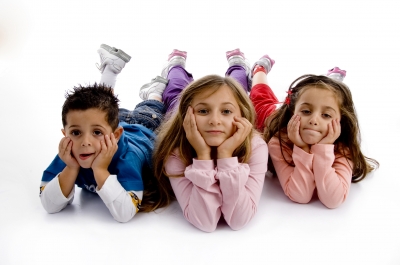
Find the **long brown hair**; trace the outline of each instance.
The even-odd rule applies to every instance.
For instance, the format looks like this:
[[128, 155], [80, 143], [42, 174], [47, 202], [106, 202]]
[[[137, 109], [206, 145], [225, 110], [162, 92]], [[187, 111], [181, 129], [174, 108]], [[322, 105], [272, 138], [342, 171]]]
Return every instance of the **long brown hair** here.
[[[187, 139], [183, 125], [187, 110], [194, 98], [205, 90], [210, 89], [216, 91], [224, 85], [227, 85], [231, 90], [238, 104], [241, 111], [241, 115], [254, 124], [255, 118], [255, 113], [254, 108], [248, 96], [240, 84], [230, 77], [223, 77], [216, 75], [208, 75], [193, 82], [186, 87], [182, 92], [179, 98], [179, 106], [172, 115], [160, 128], [157, 138], [154, 152], [153, 153], [154, 173], [162, 188], [162, 199], [169, 203], [175, 198], [169, 181], [167, 177], [181, 177], [183, 176], [170, 176], [165, 173], [165, 164], [168, 158], [177, 147], [179, 151], [180, 158], [187, 167], [192, 163], [192, 159], [196, 157], [196, 152]], [[249, 160], [251, 149], [251, 139], [254, 132], [253, 130], [246, 138], [244, 142], [234, 151], [233, 156], [237, 156], [240, 162], [245, 163]]]
[[283, 154], [283, 148], [292, 149], [293, 144], [288, 138], [286, 128], [289, 121], [293, 115], [296, 103], [304, 91], [310, 87], [314, 87], [322, 89], [328, 89], [334, 93], [338, 100], [341, 116], [340, 124], [341, 126], [341, 133], [334, 143], [334, 153], [342, 155], [353, 162], [353, 171], [352, 182], [358, 182], [365, 178], [365, 176], [375, 168], [379, 167], [379, 163], [375, 160], [364, 156], [361, 151], [361, 137], [358, 120], [350, 89], [344, 83], [335, 80], [326, 76], [318, 75], [303, 75], [292, 82], [289, 88], [287, 98], [284, 104], [265, 120], [264, 140], [268, 143], [272, 137], [277, 137], [280, 143], [282, 155], [287, 163], [294, 166], [294, 164], [288, 162]]

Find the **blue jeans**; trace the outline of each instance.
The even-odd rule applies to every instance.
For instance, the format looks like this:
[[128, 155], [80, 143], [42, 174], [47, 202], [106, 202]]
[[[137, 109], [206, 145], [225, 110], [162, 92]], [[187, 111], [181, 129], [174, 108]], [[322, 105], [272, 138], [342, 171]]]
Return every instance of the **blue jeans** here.
[[165, 112], [165, 108], [163, 103], [159, 101], [155, 100], [145, 100], [136, 105], [135, 109], [132, 111], [122, 108], [119, 109], [119, 113], [118, 117], [120, 122], [125, 122], [129, 124], [138, 124], [142, 125], [151, 130], [154, 131], [159, 127], [164, 118]]

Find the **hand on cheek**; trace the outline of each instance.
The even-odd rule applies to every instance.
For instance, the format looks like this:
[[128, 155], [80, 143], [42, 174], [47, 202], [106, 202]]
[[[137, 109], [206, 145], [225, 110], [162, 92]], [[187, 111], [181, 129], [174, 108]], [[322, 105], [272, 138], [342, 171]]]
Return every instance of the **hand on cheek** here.
[[58, 154], [60, 158], [66, 165], [68, 167], [72, 169], [78, 169], [81, 167], [80, 166], [75, 158], [73, 157], [72, 152], [72, 148], [73, 144], [72, 140], [68, 137], [63, 137], [59, 143]]
[[295, 114], [294, 114], [289, 121], [287, 127], [287, 131], [289, 140], [295, 145], [307, 152], [309, 152], [309, 145], [302, 140], [300, 133], [300, 121], [301, 117]]
[[317, 144], [333, 144], [340, 135], [341, 133], [341, 128], [339, 119], [335, 119], [330, 123], [328, 125], [328, 130], [326, 136]]
[[111, 136], [105, 135], [103, 140], [100, 142], [101, 148], [100, 152], [98, 154], [94, 160], [93, 159], [92, 168], [94, 170], [99, 169], [108, 170], [108, 167], [112, 159], [118, 148], [117, 140], [116, 139], [113, 133], [112, 132]]
[[196, 120], [193, 111], [193, 107], [189, 106], [186, 113], [183, 123], [183, 125], [187, 139], [191, 145], [195, 150], [197, 155], [198, 160], [210, 160], [211, 158], [211, 147], [207, 145], [207, 144], [204, 139], [201, 135], [197, 128]]
[[219, 146], [218, 145], [217, 152], [218, 152], [217, 157], [218, 159], [232, 157], [233, 153], [244, 141], [251, 131], [253, 127], [253, 126], [246, 118], [240, 117], [234, 117], [234, 121], [232, 123], [233, 127], [236, 128], [236, 129], [232, 136], [228, 138]]

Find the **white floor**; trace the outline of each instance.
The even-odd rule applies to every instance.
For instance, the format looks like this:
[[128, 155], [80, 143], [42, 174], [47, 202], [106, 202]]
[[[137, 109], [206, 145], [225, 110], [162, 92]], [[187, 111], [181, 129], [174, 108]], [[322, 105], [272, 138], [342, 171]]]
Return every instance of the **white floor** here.
[[[0, 264], [115, 264], [119, 263], [152, 264], [400, 264], [400, 213], [399, 202], [400, 176], [398, 172], [400, 127], [398, 78], [400, 73], [398, 1], [278, 1], [177, 1], [90, 1], [0, 0], [0, 79], [1, 87], [0, 106], [1, 128], [0, 243]], [[102, 42], [120, 48], [134, 56], [118, 79], [116, 90], [124, 108], [132, 108], [139, 102], [138, 91], [141, 85], [159, 73], [166, 57], [174, 47], [188, 51], [187, 69], [197, 77], [213, 73], [223, 75], [226, 68], [225, 51], [240, 47], [252, 63], [266, 52], [277, 61], [269, 77], [271, 86], [282, 100], [291, 81], [305, 73], [324, 74], [330, 67], [337, 66], [347, 70], [346, 82], [352, 90], [362, 131], [362, 149], [365, 154], [378, 160], [382, 166], [359, 184], [352, 184], [348, 199], [339, 209], [327, 210], [318, 200], [306, 205], [295, 204], [285, 197], [276, 179], [267, 179], [256, 217], [243, 229], [235, 232], [222, 223], [214, 233], [203, 233], [184, 220], [179, 206], [175, 203], [160, 213], [140, 214], [126, 224], [116, 223], [98, 196], [78, 191], [73, 204], [59, 214], [47, 214], [41, 206], [38, 195], [41, 175], [56, 153], [61, 134], [61, 109], [65, 91], [76, 85], [99, 81], [100, 76], [94, 64], [98, 61], [97, 49]]]

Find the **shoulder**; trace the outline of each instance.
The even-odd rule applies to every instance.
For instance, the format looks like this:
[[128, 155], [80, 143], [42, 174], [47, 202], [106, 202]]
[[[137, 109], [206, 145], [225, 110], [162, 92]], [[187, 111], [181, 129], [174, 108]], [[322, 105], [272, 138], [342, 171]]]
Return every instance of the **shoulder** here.
[[261, 133], [255, 132], [254, 133], [254, 134], [251, 140], [252, 149], [257, 148], [255, 147], [267, 145], [266, 143], [260, 134]]
[[178, 148], [175, 148], [171, 154], [167, 157], [165, 164], [165, 169], [168, 176], [177, 176], [182, 175], [186, 167], [182, 159]]

